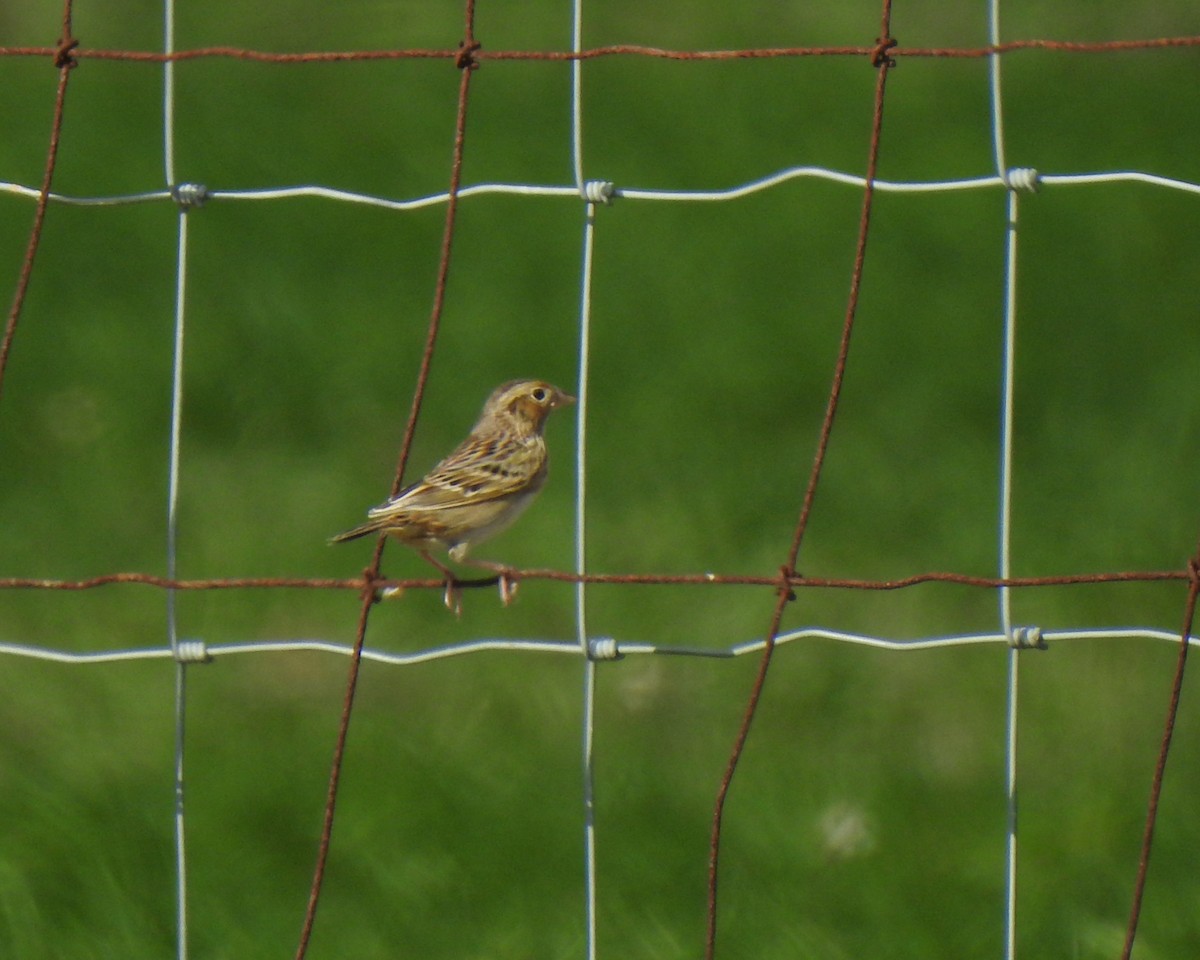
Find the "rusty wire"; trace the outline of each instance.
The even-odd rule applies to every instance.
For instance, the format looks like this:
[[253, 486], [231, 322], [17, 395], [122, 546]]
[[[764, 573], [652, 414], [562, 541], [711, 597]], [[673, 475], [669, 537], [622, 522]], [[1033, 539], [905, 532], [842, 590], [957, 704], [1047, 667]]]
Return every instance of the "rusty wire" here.
[[716, 950], [720, 851], [724, 810], [729, 791], [761, 700], [786, 606], [796, 596], [789, 581], [796, 579], [796, 564], [807, 528], [833, 428], [847, 364], [863, 275], [880, 145], [887, 75], [895, 62], [888, 53], [896, 45], [890, 36], [891, 0], [883, 0], [881, 31], [872, 55], [872, 64], [877, 69], [866, 176], [847, 306], [825, 412], [807, 485], [786, 560], [781, 568], [775, 603], [765, 637], [763, 652], [714, 802], [709, 852], [705, 960], [713, 960]]
[[[211, 46], [170, 52], [78, 48], [74, 53], [79, 58], [157, 63], [213, 58], [223, 58], [275, 64], [294, 64], [407, 59], [435, 59], [458, 60], [462, 49], [406, 49], [339, 51], [274, 52], [227, 46]], [[791, 58], [837, 56], [874, 57], [877, 46], [774, 47], [728, 50], [678, 50], [631, 44], [617, 44], [575, 51], [475, 50], [472, 60], [576, 61], [618, 56], [635, 56], [683, 61]], [[1028, 50], [1042, 50], [1066, 53], [1115, 53], [1200, 46], [1200, 35], [1085, 42], [1036, 39], [1017, 40], [977, 47], [893, 47], [889, 54], [896, 59], [909, 57], [930, 58], [976, 59]], [[55, 57], [60, 52], [58, 47], [32, 46], [0, 47], [0, 56]]]
[[[1052, 587], [1102, 584], [1189, 581], [1192, 575], [1188, 569], [1171, 570], [1123, 571], [1002, 578], [947, 571], [930, 571], [892, 579], [873, 579], [807, 576], [796, 573], [785, 577], [707, 573], [669, 574], [579, 574], [561, 570], [509, 568], [504, 575], [511, 581], [555, 581], [601, 585], [650, 586], [738, 586], [779, 588], [783, 582], [791, 589], [827, 589], [873, 591], [891, 591], [938, 583], [989, 589]], [[140, 572], [122, 572], [72, 580], [48, 578], [0, 577], [0, 591], [14, 589], [80, 591], [115, 585], [144, 585], [164, 589], [191, 591], [249, 589], [300, 589], [365, 591], [395, 588], [443, 590], [445, 579], [422, 578], [394, 579], [380, 576], [349, 578], [243, 577], [176, 579]], [[458, 588], [489, 588], [498, 584], [498, 575], [456, 580]]]
[[72, 0], [65, 0], [62, 17], [59, 43], [50, 51], [59, 74], [53, 110], [47, 155], [42, 182], [37, 201], [33, 223], [0, 347], [0, 395], [2, 395], [4, 380], [18, 323], [32, 277], [34, 263], [40, 244], [60, 144], [68, 79], [77, 62], [76, 55], [78, 44], [72, 33]]
[[1197, 603], [1200, 598], [1200, 544], [1188, 565], [1189, 587], [1181, 630], [1181, 640], [1175, 670], [1172, 679], [1162, 737], [1152, 777], [1132, 896], [1132, 901], [1120, 960], [1130, 960], [1140, 918], [1164, 777], [1177, 718], [1190, 645], [1188, 639], [1191, 635]]
[[[449, 273], [465, 144], [467, 110], [471, 77], [477, 65], [473, 57], [480, 47], [474, 36], [474, 0], [466, 0], [464, 37], [454, 62], [460, 73], [448, 200], [433, 303], [412, 403], [391, 488], [393, 497], [401, 489], [437, 341]], [[387, 536], [380, 534], [370, 564], [363, 574], [362, 601], [333, 756], [317, 857], [295, 960], [304, 960], [309, 945], [328, 858], [345, 749], [371, 607], [378, 596], [372, 585], [378, 577]]]

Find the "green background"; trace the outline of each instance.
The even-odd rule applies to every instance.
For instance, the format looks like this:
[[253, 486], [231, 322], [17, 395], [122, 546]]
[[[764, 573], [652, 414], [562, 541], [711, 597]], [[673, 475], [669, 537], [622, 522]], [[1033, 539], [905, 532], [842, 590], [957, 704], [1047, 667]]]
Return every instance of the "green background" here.
[[[619, 201], [597, 212], [587, 446], [588, 568], [602, 572], [771, 574], [785, 558], [816, 444], [848, 292], [862, 191], [807, 178], [728, 204]], [[355, 577], [371, 545], [325, 546], [388, 492], [427, 327], [445, 207], [400, 213], [318, 199], [213, 202], [190, 215], [178, 570], [182, 577]], [[899, 654], [814, 640], [781, 647], [725, 814], [720, 957], [999, 957], [1002, 941], [1004, 648], [996, 646]], [[406, 668], [364, 664], [312, 957], [571, 957], [583, 953], [581, 663], [565, 655], [486, 653]], [[1197, 539], [1200, 197], [1142, 184], [1049, 187], [1021, 199], [1012, 558], [1018, 576], [1184, 568]], [[845, 392], [799, 568], [810, 576], [885, 578], [936, 570], [995, 576], [1005, 193], [878, 194]], [[0, 401], [0, 577], [82, 578], [115, 571], [163, 573], [177, 209], [163, 202], [110, 208], [52, 206]], [[172, 663], [63, 666], [7, 657], [0, 661], [0, 956], [27, 958], [157, 958], [173, 954]], [[329, 654], [247, 654], [188, 669], [187, 751], [190, 944], [195, 958], [291, 956], [306, 902], [348, 662]], [[1019, 956], [1115, 957], [1119, 953], [1176, 650], [1159, 641], [1064, 642], [1021, 656]], [[703, 948], [707, 846], [713, 800], [757, 662], [634, 657], [599, 667], [597, 716], [598, 948], [602, 957], [699, 957]], [[222, 190], [316, 184], [404, 200], [446, 190], [459, 74], [440, 59], [282, 66], [208, 57], [177, 66], [176, 176]], [[645, 190], [723, 189], [799, 164], [864, 173], [875, 73], [863, 58], [800, 58], [704, 63], [610, 56], [583, 65], [585, 176]], [[409, 473], [418, 475], [460, 439], [495, 383], [535, 375], [577, 389], [583, 208], [576, 199], [479, 196], [461, 202], [445, 315]], [[1007, 160], [1048, 174], [1138, 170], [1200, 183], [1198, 51], [1015, 52], [1002, 61]], [[162, 66], [83, 59], [71, 76], [55, 190], [90, 197], [163, 188]], [[272, 51], [455, 47], [463, 28], [458, 4], [181, 4], [176, 46], [232, 45]], [[584, 45], [636, 43], [681, 49], [870, 44], [879, 31], [878, 3], [586, 4]], [[992, 173], [987, 61], [903, 58], [889, 79], [879, 177], [913, 182]], [[569, 65], [488, 60], [473, 77], [463, 182], [571, 183]], [[1137, 955], [1145, 960], [1200, 954], [1197, 687], [1188, 677], [1160, 813]], [[769, 588], [595, 587], [586, 593], [589, 632], [624, 640], [720, 648], [762, 636], [774, 601]], [[164, 645], [165, 594], [150, 586], [120, 586], [75, 593], [11, 590], [0, 593], [0, 640], [82, 651]], [[368, 645], [400, 652], [483, 637], [573, 637], [574, 588], [530, 580], [507, 610], [491, 592], [470, 592], [461, 621], [421, 591], [372, 610]], [[802, 590], [783, 621], [909, 639], [999, 628], [995, 591], [935, 584], [891, 593]], [[179, 634], [215, 643], [300, 637], [352, 642], [360, 602], [352, 591], [232, 590], [179, 595]], [[1049, 630], [1130, 625], [1179, 630], [1186, 590], [1182, 583], [1018, 590], [1013, 619]], [[1003, 4], [1004, 37], [1100, 40], [1200, 34], [1193, 3]], [[46, 59], [0, 56], [0, 181], [40, 184], [57, 74]], [[481, 555], [525, 567], [572, 566], [574, 422], [560, 413], [549, 424], [553, 477], [537, 505]], [[479, 2], [476, 32], [487, 50], [568, 48], [568, 4]], [[896, 3], [892, 32], [907, 48], [985, 44], [985, 4]], [[78, 4], [73, 29], [85, 48], [161, 50], [159, 6]], [[60, 8], [41, 0], [0, 8], [0, 46], [53, 45]], [[0, 276], [13, 291], [35, 204], [0, 192]], [[389, 546], [386, 573], [424, 577], [419, 558]]]

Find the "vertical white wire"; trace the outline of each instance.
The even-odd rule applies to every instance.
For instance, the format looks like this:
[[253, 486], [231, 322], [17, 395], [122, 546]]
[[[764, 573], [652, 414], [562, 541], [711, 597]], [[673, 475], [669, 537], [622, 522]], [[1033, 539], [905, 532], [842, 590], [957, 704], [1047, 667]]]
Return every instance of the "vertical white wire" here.
[[[577, 58], [572, 61], [572, 163], [576, 188], [582, 193], [584, 187], [582, 153], [581, 92], [582, 80], [582, 60]], [[582, 48], [582, 12], [583, 0], [574, 0], [573, 11], [572, 50], [578, 54]]]
[[[596, 843], [593, 752], [597, 663], [589, 654], [586, 614], [586, 588], [581, 580], [576, 585], [575, 595], [577, 639], [586, 656], [584, 669], [582, 733], [582, 764], [584, 819], [585, 890], [585, 959], [596, 960]], [[579, 360], [577, 395], [575, 573], [582, 575], [586, 569], [585, 517], [586, 513], [586, 455], [590, 326], [590, 304], [595, 222], [595, 202], [588, 202], [585, 207], [585, 221], [581, 286]], [[582, 62], [577, 58], [572, 66], [572, 164], [576, 186], [582, 196], [584, 192], [582, 153], [582, 112], [581, 108]], [[572, 50], [579, 53], [582, 43], [582, 0], [573, 0]]]
[[[1016, 189], [1009, 188], [1007, 197], [1005, 275], [1003, 296], [1004, 326], [1001, 449], [999, 556], [1000, 576], [1007, 579], [1010, 574], [1011, 467], [1013, 418], [1017, 267], [1016, 262], [1018, 202]], [[999, 174], [1007, 184], [1008, 176], [1004, 165], [1004, 149], [1000, 121], [999, 56], [992, 54], [993, 64], [991, 94], [993, 106], [993, 134], [995, 155]], [[1011, 590], [1003, 586], [999, 591], [1001, 623], [1006, 635], [1011, 636]], [[989, 42], [998, 43], [998, 0], [990, 0], [992, 34]]]
[[[1006, 257], [1004, 337], [999, 539], [999, 576], [1005, 579], [1010, 577], [1012, 449], [1016, 312], [1015, 308], [1018, 194], [1011, 188], [1008, 192]], [[1005, 936], [1005, 960], [1015, 960], [1017, 835], [1017, 743], [1019, 646], [1012, 642], [1011, 589], [1006, 586], [999, 589], [1000, 616], [1002, 631], [1010, 640], [1007, 656], [1006, 709], [1006, 814]]]
[[[992, 137], [995, 168], [999, 176], [1007, 181], [1002, 119], [1001, 84], [1001, 54], [993, 52], [989, 57]], [[990, 45], [995, 48], [1000, 42], [999, 13], [1000, 0], [988, 0], [989, 14], [988, 28]]]
[[[989, 56], [989, 69], [993, 155], [997, 173], [1009, 188], [1007, 200], [1004, 303], [1004, 330], [999, 525], [999, 576], [1007, 580], [1011, 574], [1011, 502], [1016, 306], [1018, 196], [1009, 182], [1004, 143], [1001, 80], [1001, 54], [994, 52]], [[1005, 960], [1015, 960], [1018, 833], [1017, 752], [1019, 646], [1012, 641], [1011, 589], [1003, 586], [999, 592], [999, 613], [1003, 634], [1011, 639], [1007, 654], [1005, 729], [1006, 828], [1005, 839], [1005, 924], [1003, 941]], [[994, 49], [1000, 42], [1000, 0], [988, 0], [988, 23], [989, 43]]]
[[[183, 294], [186, 259], [187, 227], [186, 213], [179, 213], [179, 230], [173, 371], [171, 430], [170, 434], [167, 537], [167, 578], [173, 581], [177, 575], [177, 505], [178, 501], [184, 332]], [[186, 688], [186, 663], [176, 658], [174, 707], [175, 715], [175, 834], [178, 960], [186, 960], [186, 871], [185, 848], [184, 759]], [[168, 634], [172, 651], [178, 653], [178, 639], [175, 590], [168, 589], [166, 598]]]
[[[577, 382], [576, 515], [575, 543], [576, 549], [576, 572], [581, 575], [586, 568], [584, 515], [586, 472], [586, 439], [590, 329], [590, 305], [595, 218], [595, 202], [585, 204], [585, 225], [583, 241], [581, 286], [579, 364]], [[583, 197], [581, 145], [581, 60], [573, 60], [572, 99], [573, 163], [577, 185]], [[584, 584], [576, 583], [577, 636], [585, 655], [588, 651], [584, 601], [585, 597]], [[574, 0], [572, 49], [577, 53], [581, 48], [582, 0]]]
[[[167, 188], [175, 185], [173, 144], [174, 108], [174, 77], [175, 65], [173, 60], [167, 60], [164, 64], [164, 90], [163, 105], [164, 127], [164, 177]], [[173, 0], [164, 0], [164, 53], [169, 54], [174, 53], [175, 13]]]
[[[171, 428], [169, 452], [168, 517], [167, 526], [167, 578], [174, 581], [177, 574], [177, 509], [179, 481], [184, 323], [183, 301], [186, 258], [187, 226], [186, 213], [179, 213], [179, 235], [177, 268]], [[177, 938], [177, 959], [183, 960], [187, 958], [184, 775], [184, 757], [186, 682], [187, 664], [177, 658], [175, 665], [175, 765], [174, 769]], [[178, 640], [175, 591], [169, 588], [166, 596], [168, 633], [172, 650], [178, 653]]]
[[[580, 336], [577, 410], [575, 572], [581, 575], [586, 571], [585, 513], [586, 469], [586, 436], [590, 325], [590, 301], [596, 204], [588, 202], [586, 206], [581, 291]], [[585, 660], [584, 677], [583, 732], [583, 784], [585, 823], [586, 949], [587, 960], [595, 960], [596, 901], [596, 875], [593, 753], [596, 676], [597, 662], [590, 655]], [[586, 592], [584, 583], [580, 580], [576, 585], [576, 623], [577, 639], [586, 655], [589, 651], [586, 617]]]
[[[166, 565], [168, 579], [174, 580], [177, 575], [177, 512], [179, 480], [184, 342], [184, 288], [186, 272], [187, 217], [183, 207], [178, 213], [178, 237], [168, 482]], [[174, 758], [174, 823], [176, 886], [176, 960], [187, 960], [187, 906], [185, 841], [184, 764], [186, 687], [186, 665], [177, 655], [175, 662], [174, 707], [175, 733]], [[164, 62], [163, 123], [164, 177], [169, 189], [175, 186], [174, 155], [174, 61]], [[169, 588], [166, 595], [167, 630], [172, 651], [178, 654], [178, 638], [175, 591]], [[173, 53], [175, 28], [173, 0], [164, 0], [164, 52]]]
[[596, 846], [593, 748], [594, 716], [597, 662], [589, 658], [585, 661], [584, 674], [583, 761], [583, 785], [585, 826], [585, 960], [596, 960], [596, 915], [597, 911]]

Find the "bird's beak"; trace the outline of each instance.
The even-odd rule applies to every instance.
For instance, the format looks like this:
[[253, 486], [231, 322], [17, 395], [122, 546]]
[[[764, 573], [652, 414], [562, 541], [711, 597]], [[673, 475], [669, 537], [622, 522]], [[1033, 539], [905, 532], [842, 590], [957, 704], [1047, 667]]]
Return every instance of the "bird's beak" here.
[[558, 395], [555, 405], [557, 407], [571, 405], [575, 404], [577, 398], [571, 395], [560, 392]]

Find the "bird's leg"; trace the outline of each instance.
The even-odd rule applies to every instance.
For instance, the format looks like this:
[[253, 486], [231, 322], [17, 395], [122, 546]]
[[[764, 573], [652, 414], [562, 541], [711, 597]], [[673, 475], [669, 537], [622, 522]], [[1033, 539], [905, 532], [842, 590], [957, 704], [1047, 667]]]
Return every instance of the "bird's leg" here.
[[506, 565], [477, 559], [472, 559], [466, 562], [473, 566], [488, 570], [498, 575], [498, 587], [502, 604], [508, 607], [516, 596], [519, 582], [511, 577], [512, 568]]
[[448, 610], [454, 613], [456, 617], [461, 617], [462, 607], [461, 595], [454, 572], [448, 567], [438, 561], [426, 551], [421, 551], [421, 556], [440, 571], [445, 578], [444, 603]]

